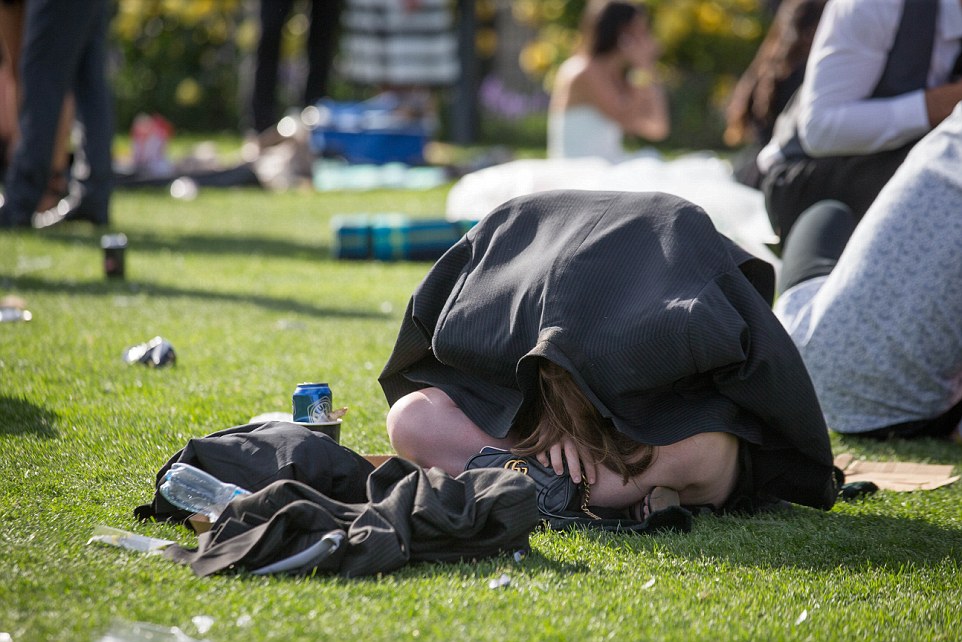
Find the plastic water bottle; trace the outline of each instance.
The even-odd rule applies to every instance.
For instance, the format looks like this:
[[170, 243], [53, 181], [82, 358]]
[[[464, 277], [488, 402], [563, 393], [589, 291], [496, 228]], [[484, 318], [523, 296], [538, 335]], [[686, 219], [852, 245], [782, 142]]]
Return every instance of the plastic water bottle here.
[[234, 498], [250, 494], [249, 491], [233, 484], [224, 483], [212, 475], [191, 465], [177, 462], [173, 464], [166, 474], [164, 483], [160, 486], [160, 492], [169, 502], [182, 509], [207, 516], [211, 522], [215, 521]]

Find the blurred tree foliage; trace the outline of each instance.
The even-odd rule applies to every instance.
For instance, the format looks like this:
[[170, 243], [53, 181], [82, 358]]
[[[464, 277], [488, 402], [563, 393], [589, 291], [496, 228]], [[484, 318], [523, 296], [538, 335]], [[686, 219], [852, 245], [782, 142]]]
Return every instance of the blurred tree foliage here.
[[[118, 107], [118, 126], [123, 130], [139, 111], [160, 112], [180, 130], [206, 131], [239, 130], [245, 119], [242, 97], [251, 70], [244, 65], [256, 46], [257, 32], [256, 14], [257, 0], [118, 0], [112, 30], [116, 60], [114, 84]], [[678, 148], [720, 148], [724, 105], [738, 76], [748, 65], [769, 23], [768, 0], [636, 0], [649, 7], [654, 31], [663, 48], [661, 71], [671, 94], [673, 133], [666, 145]], [[521, 49], [518, 64], [536, 86], [549, 93], [555, 69], [579, 44], [578, 24], [587, 0], [514, 0], [510, 3], [512, 19], [530, 27], [536, 36]], [[475, 8], [483, 24], [477, 35], [477, 50], [483, 62], [498, 46], [498, 32], [484, 25], [484, 16], [493, 14], [496, 0], [476, 0]], [[302, 44], [306, 27], [295, 14], [290, 20], [285, 35], [284, 49], [291, 57]], [[530, 126], [530, 114], [517, 117], [519, 126]]]
[[122, 131], [129, 127], [135, 115], [140, 112], [160, 113], [181, 130], [204, 131], [236, 130], [239, 125], [239, 68], [245, 52], [255, 45], [256, 26], [248, 19], [241, 0], [118, 0], [111, 30], [115, 55], [113, 85], [116, 100], [118, 129]]

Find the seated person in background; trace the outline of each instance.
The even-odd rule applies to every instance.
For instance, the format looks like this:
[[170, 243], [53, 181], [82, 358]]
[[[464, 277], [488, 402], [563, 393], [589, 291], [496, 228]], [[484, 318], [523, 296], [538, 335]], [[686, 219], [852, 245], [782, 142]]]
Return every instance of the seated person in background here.
[[483, 446], [495, 446], [536, 458], [562, 475], [566, 464], [575, 483], [589, 483], [591, 505], [639, 513], [637, 508], [656, 487], [676, 491], [681, 504], [708, 504], [718, 510], [753, 510], [781, 500], [830, 509], [837, 494], [828, 435], [811, 382], [797, 351], [769, 307], [775, 283], [772, 268], [719, 234], [702, 208], [671, 194], [564, 190], [531, 195], [509, 201], [490, 213], [437, 262], [411, 297], [393, 353], [379, 378], [390, 405], [386, 426], [396, 453], [422, 466], [440, 468], [455, 476]]
[[780, 297], [774, 309], [799, 347], [814, 383], [828, 426], [835, 431], [879, 438], [949, 435], [957, 430], [962, 413], [962, 209], [962, 106], [958, 106], [948, 119], [916, 145], [857, 226], [853, 215], [843, 204], [834, 201], [817, 204], [801, 216], [785, 243]]
[[784, 239], [800, 213], [818, 201], [832, 199], [842, 201], [859, 219], [917, 141], [943, 120], [962, 97], [962, 81], [955, 80], [953, 69], [962, 47], [962, 0], [834, 0], [827, 5], [817, 31], [800, 90], [777, 121], [772, 141], [758, 154], [758, 166], [763, 175], [762, 187], [773, 228]]
[[590, 3], [582, 22], [582, 48], [559, 67], [552, 91], [548, 117], [548, 158], [601, 157], [616, 163], [625, 157], [622, 142], [624, 134], [636, 135], [650, 141], [661, 141], [669, 135], [670, 123], [666, 94], [656, 77], [655, 66], [660, 50], [648, 30], [648, 16], [641, 7], [624, 2]]
[[805, 67], [818, 23], [827, 0], [783, 0], [779, 5], [773, 22], [754, 58], [735, 86], [725, 114], [726, 118], [724, 142], [731, 147], [747, 145], [735, 163], [735, 175], [740, 183], [759, 189], [761, 178], [756, 162], [757, 153], [772, 137], [775, 120], [800, 86], [804, 77]]

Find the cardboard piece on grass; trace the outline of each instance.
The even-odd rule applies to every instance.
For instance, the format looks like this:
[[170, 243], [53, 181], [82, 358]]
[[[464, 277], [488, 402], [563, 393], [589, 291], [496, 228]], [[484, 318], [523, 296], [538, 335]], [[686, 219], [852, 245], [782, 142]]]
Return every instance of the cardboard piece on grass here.
[[843, 453], [836, 456], [834, 464], [844, 472], [846, 482], [870, 481], [876, 484], [879, 489], [903, 492], [909, 492], [919, 490], [932, 490], [959, 481], [960, 475], [953, 475], [953, 466], [894, 461], [884, 462], [875, 462], [856, 459], [851, 453]]

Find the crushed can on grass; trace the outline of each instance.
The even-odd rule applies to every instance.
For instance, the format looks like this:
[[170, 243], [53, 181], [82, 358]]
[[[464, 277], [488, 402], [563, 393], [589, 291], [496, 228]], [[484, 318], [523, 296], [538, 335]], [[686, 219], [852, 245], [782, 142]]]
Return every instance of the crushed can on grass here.
[[132, 346], [126, 349], [123, 356], [125, 362], [129, 364], [139, 363], [154, 367], [162, 367], [174, 365], [176, 361], [176, 354], [172, 345], [164, 337], [157, 336], [147, 342]]

